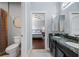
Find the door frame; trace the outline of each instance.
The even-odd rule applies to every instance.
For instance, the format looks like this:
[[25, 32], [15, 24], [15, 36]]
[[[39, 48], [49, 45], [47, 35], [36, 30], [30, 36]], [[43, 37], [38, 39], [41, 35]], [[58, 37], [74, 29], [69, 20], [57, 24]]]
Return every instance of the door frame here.
[[47, 20], [46, 22], [47, 17], [46, 19], [47, 13], [46, 11], [32, 11], [31, 14], [31, 20], [32, 18], [32, 14], [35, 13], [44, 13], [45, 15], [45, 49], [48, 49], [48, 45], [47, 42], [48, 44], [47, 40], [48, 36], [47, 31], [47, 25], [46, 27], [47, 23]]

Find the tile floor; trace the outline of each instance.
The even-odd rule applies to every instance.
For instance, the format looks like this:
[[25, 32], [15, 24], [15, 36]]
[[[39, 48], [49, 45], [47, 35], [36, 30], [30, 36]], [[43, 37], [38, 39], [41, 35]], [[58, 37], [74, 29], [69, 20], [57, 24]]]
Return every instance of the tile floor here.
[[[21, 55], [21, 51], [20, 50], [17, 56], [18, 57], [22, 56]], [[10, 56], [5, 54], [5, 55], [0, 56], [1, 57], [10, 57]]]
[[30, 57], [52, 57], [49, 51], [44, 49], [33, 49], [29, 56]]
[[[52, 56], [51, 55], [50, 53], [49, 50], [41, 49], [33, 49], [31, 53], [30, 53], [28, 57], [49, 57], [54, 57]], [[0, 56], [1, 57], [9, 57], [9, 55], [2, 55], [4, 56]], [[19, 55], [18, 57], [20, 57]]]

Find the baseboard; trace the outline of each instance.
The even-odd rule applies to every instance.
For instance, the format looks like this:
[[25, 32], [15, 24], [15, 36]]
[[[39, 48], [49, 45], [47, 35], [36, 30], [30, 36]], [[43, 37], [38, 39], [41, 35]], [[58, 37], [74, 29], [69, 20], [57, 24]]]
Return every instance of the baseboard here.
[[30, 49], [27, 54], [27, 57], [29, 57], [32, 51], [32, 49]]
[[32, 49], [28, 49], [30, 50], [23, 56], [20, 57], [29, 57], [30, 53], [31, 53]]
[[51, 50], [49, 48], [45, 48], [45, 50]]

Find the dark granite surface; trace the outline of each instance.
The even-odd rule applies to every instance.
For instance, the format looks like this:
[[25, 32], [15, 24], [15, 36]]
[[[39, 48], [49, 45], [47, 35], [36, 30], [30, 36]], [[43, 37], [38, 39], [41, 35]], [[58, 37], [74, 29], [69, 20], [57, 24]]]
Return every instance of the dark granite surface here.
[[79, 55], [79, 49], [71, 46], [65, 43], [68, 42], [73, 42], [79, 44], [78, 40], [69, 39], [62, 36], [62, 37], [55, 36], [51, 36], [51, 39], [57, 41], [58, 43], [63, 45], [68, 48], [74, 52]]

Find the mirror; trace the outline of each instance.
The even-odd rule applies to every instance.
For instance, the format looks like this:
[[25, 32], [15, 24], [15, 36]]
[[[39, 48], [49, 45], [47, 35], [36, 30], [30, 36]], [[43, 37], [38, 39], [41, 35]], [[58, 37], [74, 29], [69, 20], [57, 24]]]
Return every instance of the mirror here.
[[15, 19], [14, 17], [14, 22], [13, 22], [15, 27], [17, 28], [21, 28], [23, 24], [22, 20], [20, 18], [16, 17]]
[[59, 15], [59, 30], [60, 32], [64, 32], [64, 27], [65, 15]]
[[59, 32], [58, 22], [59, 24], [58, 20], [59, 21], [58, 15], [54, 16], [53, 15], [52, 26], [52, 31], [55, 33]]
[[54, 17], [53, 16], [52, 25], [52, 32], [56, 33], [60, 33], [58, 32], [62, 33], [66, 30], [64, 29], [65, 27], [65, 15], [58, 15]]

